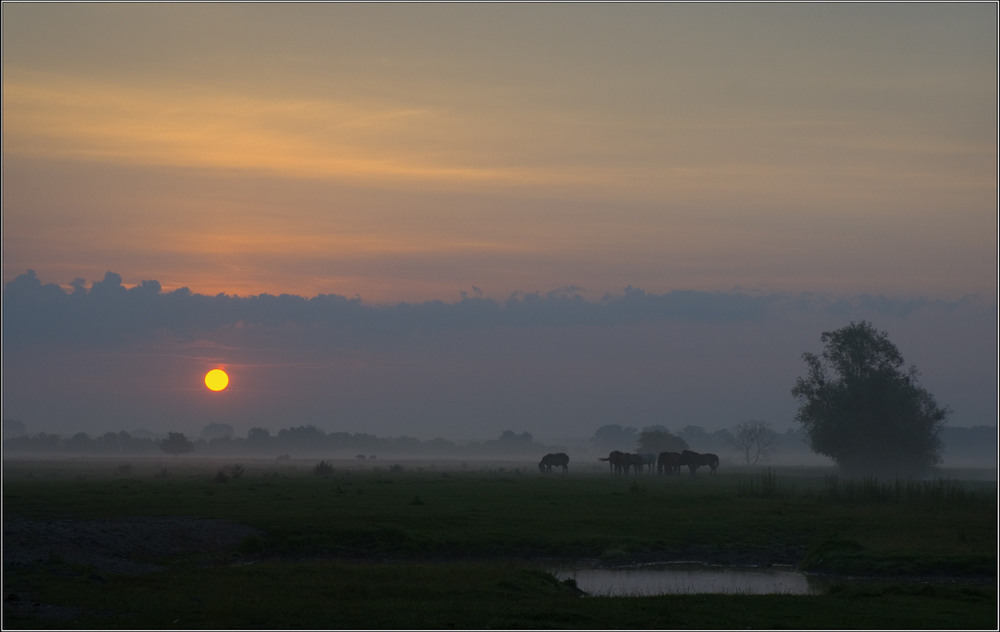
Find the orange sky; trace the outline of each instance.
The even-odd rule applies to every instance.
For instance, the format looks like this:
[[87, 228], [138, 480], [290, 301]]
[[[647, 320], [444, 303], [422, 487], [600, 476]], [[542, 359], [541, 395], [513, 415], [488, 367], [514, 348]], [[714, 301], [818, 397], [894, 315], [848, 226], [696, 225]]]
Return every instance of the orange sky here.
[[452, 300], [475, 287], [494, 297], [576, 285], [594, 297], [632, 285], [656, 292], [682, 288], [886, 293], [908, 295], [996, 294], [996, 4], [984, 3], [858, 5], [605, 4], [483, 5], [393, 4], [3, 4], [3, 281], [31, 269], [47, 281], [98, 280], [110, 269], [132, 286], [147, 278], [202, 293], [337, 293], [374, 302]]

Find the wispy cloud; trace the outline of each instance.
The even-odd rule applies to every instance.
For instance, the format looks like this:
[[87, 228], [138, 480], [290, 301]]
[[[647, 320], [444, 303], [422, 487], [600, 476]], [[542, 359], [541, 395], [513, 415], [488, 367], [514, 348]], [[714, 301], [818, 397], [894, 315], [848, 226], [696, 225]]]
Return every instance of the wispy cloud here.
[[5, 150], [14, 154], [41, 155], [141, 164], [259, 171], [304, 178], [434, 178], [452, 180], [497, 178], [485, 168], [463, 167], [413, 155], [415, 149], [398, 143], [401, 136], [434, 126], [443, 113], [378, 102], [341, 102], [275, 97], [265, 99], [174, 84], [160, 87], [110, 84], [90, 79], [12, 71], [5, 72], [4, 91]]

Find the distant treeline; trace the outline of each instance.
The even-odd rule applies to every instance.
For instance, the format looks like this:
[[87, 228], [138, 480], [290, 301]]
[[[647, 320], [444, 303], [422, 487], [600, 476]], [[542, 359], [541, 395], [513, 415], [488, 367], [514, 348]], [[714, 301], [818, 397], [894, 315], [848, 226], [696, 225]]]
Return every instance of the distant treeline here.
[[[273, 436], [268, 429], [252, 428], [244, 439], [225, 432], [213, 437], [190, 438], [196, 454], [213, 455], [247, 455], [274, 456], [285, 454], [300, 456], [321, 455], [351, 458], [361, 455], [367, 458], [383, 454], [439, 457], [453, 455], [457, 458], [476, 456], [503, 455], [509, 456], [522, 455], [534, 457], [538, 454], [566, 448], [537, 443], [529, 432], [504, 431], [497, 439], [460, 445], [441, 438], [422, 440], [411, 437], [386, 438], [364, 433], [326, 432], [312, 425], [283, 429]], [[32, 435], [24, 434], [3, 439], [4, 453], [84, 455], [162, 455], [162, 438], [145, 436], [141, 437], [121, 431], [94, 436], [81, 432], [68, 437], [43, 432]], [[5, 420], [5, 434], [9, 434], [9, 423]]]
[[[479, 442], [458, 443], [442, 438], [423, 440], [407, 436], [390, 438], [364, 433], [326, 432], [313, 425], [290, 427], [273, 434], [266, 428], [252, 428], [245, 437], [236, 437], [233, 428], [227, 424], [208, 424], [198, 438], [190, 437], [194, 453], [207, 456], [250, 456], [273, 457], [286, 454], [299, 457], [316, 455], [344, 458], [389, 456], [398, 457], [446, 457], [465, 458], [503, 456], [535, 459], [548, 452], [604, 454], [613, 449], [635, 452], [638, 435], [637, 429], [611, 425], [601, 427], [591, 439], [578, 441], [571, 445], [550, 445], [537, 442], [529, 432], [505, 431], [496, 439]], [[5, 454], [118, 455], [152, 456], [165, 454], [161, 444], [164, 438], [147, 433], [109, 432], [96, 436], [81, 432], [68, 437], [47, 433], [27, 434], [24, 423], [6, 418], [3, 422], [3, 449]], [[945, 464], [987, 466], [997, 463], [997, 428], [992, 426], [945, 427], [941, 434]], [[699, 450], [716, 452], [722, 456], [732, 456], [728, 430], [708, 432], [698, 426], [687, 426], [677, 435]], [[773, 455], [777, 461], [784, 455], [810, 453], [802, 433], [794, 428], [780, 434]]]

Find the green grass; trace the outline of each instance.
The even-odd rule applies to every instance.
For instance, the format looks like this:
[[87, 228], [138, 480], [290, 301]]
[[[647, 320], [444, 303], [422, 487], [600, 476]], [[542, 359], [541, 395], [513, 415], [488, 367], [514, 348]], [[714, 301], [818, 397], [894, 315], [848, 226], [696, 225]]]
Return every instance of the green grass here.
[[[5, 576], [6, 585], [45, 594], [47, 602], [79, 609], [79, 615], [57, 625], [75, 628], [630, 628], [996, 628], [996, 585], [896, 582], [898, 574], [996, 577], [996, 483], [946, 480], [904, 484], [844, 481], [794, 470], [745, 471], [715, 475], [612, 477], [605, 472], [541, 476], [531, 463], [478, 469], [414, 464], [360, 468], [339, 465], [327, 477], [313, 474], [314, 462], [244, 462], [244, 475], [218, 483], [216, 474], [225, 463], [177, 459], [133, 463], [128, 473], [111, 461], [4, 463], [4, 514], [40, 519], [92, 519], [106, 517], [180, 515], [228, 519], [257, 527], [264, 535], [244, 541], [238, 551], [248, 566], [199, 565], [175, 560], [164, 572], [134, 577], [108, 576], [93, 580], [91, 571], [54, 562]], [[582, 598], [543, 570], [551, 559], [613, 561], [697, 559], [723, 563], [792, 563], [810, 571], [880, 577], [877, 583], [838, 582], [829, 594], [814, 596], [687, 595], [652, 597]], [[5, 627], [49, 628], [51, 621], [11, 619], [5, 610]]]

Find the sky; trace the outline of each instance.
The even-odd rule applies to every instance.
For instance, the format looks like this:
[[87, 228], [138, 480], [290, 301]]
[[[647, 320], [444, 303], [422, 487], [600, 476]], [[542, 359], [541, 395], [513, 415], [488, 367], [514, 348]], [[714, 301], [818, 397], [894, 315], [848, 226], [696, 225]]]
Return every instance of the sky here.
[[[997, 3], [2, 3], [3, 17], [3, 414], [37, 431], [199, 430], [209, 422], [231, 423], [238, 430], [311, 424], [330, 430], [462, 440], [494, 438], [507, 428], [545, 438], [589, 436], [602, 425], [724, 428], [754, 417], [784, 430], [797, 410], [789, 391], [804, 370], [801, 353], [821, 351], [820, 334], [863, 318], [886, 332], [959, 427], [997, 423]], [[230, 388], [208, 393], [200, 378], [217, 365], [230, 372]]]

